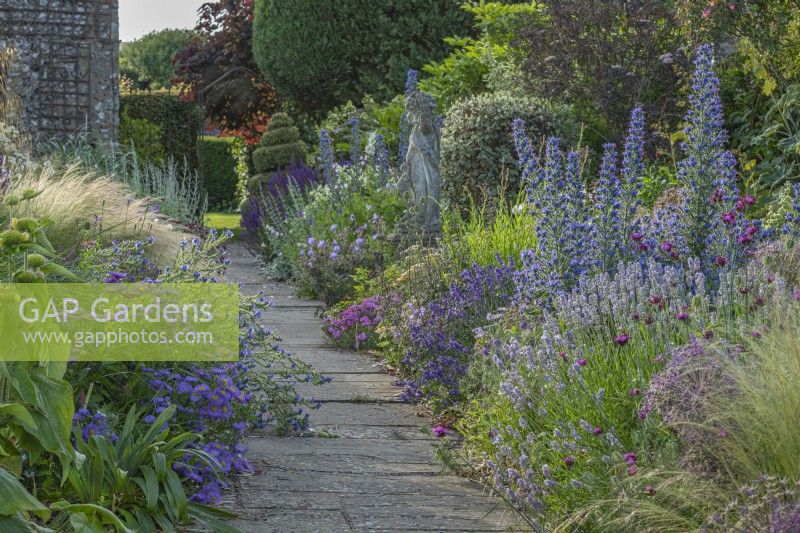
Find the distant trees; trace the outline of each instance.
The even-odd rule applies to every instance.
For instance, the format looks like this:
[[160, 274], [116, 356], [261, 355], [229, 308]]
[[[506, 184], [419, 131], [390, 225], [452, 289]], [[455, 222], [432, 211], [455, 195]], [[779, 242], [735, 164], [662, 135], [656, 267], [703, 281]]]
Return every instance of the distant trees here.
[[[179, 81], [183, 84], [185, 98], [193, 99], [199, 91], [209, 88], [204, 93], [206, 116], [220, 126], [231, 129], [251, 129], [266, 122], [269, 115], [277, 109], [278, 100], [274, 90], [262, 77], [253, 58], [252, 41], [253, 0], [217, 0], [204, 3], [199, 10], [199, 19], [195, 31], [196, 36], [176, 57]], [[217, 79], [230, 72], [229, 76], [214, 86], [210, 87]]]
[[461, 8], [462, 0], [277, 0], [254, 0], [253, 55], [265, 78], [282, 96], [289, 99], [307, 113], [317, 116], [349, 100], [359, 102], [365, 94], [381, 100], [390, 99], [402, 91], [407, 70], [444, 57], [449, 49], [443, 37], [473, 33], [472, 16]]
[[120, 73], [130, 79], [137, 88], [166, 88], [171, 86], [172, 79], [176, 76], [176, 67], [173, 62], [176, 53], [185, 48], [196, 36], [191, 30], [167, 29], [152, 32], [134, 41], [120, 44]]

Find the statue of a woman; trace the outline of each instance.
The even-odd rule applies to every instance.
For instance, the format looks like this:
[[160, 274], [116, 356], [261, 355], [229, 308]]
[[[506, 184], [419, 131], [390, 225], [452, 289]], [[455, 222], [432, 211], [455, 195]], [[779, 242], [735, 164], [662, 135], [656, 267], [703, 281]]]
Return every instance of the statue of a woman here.
[[401, 168], [401, 189], [409, 194], [411, 203], [416, 210], [417, 220], [420, 226], [427, 235], [438, 233], [441, 228], [440, 204], [441, 190], [441, 182], [439, 168], [440, 144], [440, 134], [436, 119], [436, 102], [431, 96], [419, 91], [414, 91], [406, 97], [406, 113], [411, 130], [406, 158]]

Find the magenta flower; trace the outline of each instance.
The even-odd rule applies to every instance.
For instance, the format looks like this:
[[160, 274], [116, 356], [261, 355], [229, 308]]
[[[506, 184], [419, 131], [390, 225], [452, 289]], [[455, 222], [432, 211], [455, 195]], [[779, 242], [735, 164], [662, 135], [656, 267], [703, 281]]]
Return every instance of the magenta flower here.
[[673, 243], [669, 241], [663, 241], [660, 246], [663, 252], [671, 252], [673, 249]]
[[655, 491], [652, 485], [648, 485], [645, 487], [645, 491], [647, 495], [651, 496], [653, 495]]
[[432, 428], [432, 433], [435, 437], [439, 438], [443, 438], [444, 437], [449, 433], [449, 429], [445, 426], [441, 425], [436, 426]]
[[721, 219], [724, 223], [730, 225], [734, 222], [736, 218], [736, 214], [734, 210], [722, 215]]
[[643, 234], [639, 232], [633, 232], [631, 235], [631, 239], [636, 242], [638, 242], [642, 240], [643, 238]]
[[634, 388], [629, 390], [629, 395], [632, 396], [639, 396], [640, 394], [640, 389], [636, 388]]
[[637, 466], [634, 464], [629, 467], [627, 471], [629, 475], [630, 476], [634, 476], [637, 474], [638, 470]]
[[624, 459], [626, 463], [631, 464], [631, 465], [636, 463], [637, 457], [635, 453], [633, 452], [625, 452], [627, 453], [623, 454], [623, 459]]
[[603, 429], [601, 427], [597, 426], [595, 427], [594, 427], [592, 432], [593, 432], [594, 435], [600, 435], [603, 433]]
[[628, 342], [630, 338], [629, 335], [625, 334], [621, 334], [617, 336], [616, 336], [614, 340], [615, 343], [620, 346], [625, 346]]
[[356, 335], [356, 340], [359, 342], [364, 342], [367, 338], [367, 334], [363, 332], [361, 332]]
[[680, 312], [676, 314], [676, 318], [682, 321], [686, 321], [688, 319], [689, 315], [684, 311], [680, 311]]
[[572, 466], [575, 462], [575, 457], [571, 455], [568, 456], [564, 458], [564, 462], [566, 465], [567, 466]]
[[582, 367], [586, 365], [587, 364], [587, 360], [582, 358], [577, 360], [577, 364]]
[[727, 262], [728, 261], [726, 257], [722, 256], [717, 256], [715, 260], [717, 266], [722, 267], [726, 266]]

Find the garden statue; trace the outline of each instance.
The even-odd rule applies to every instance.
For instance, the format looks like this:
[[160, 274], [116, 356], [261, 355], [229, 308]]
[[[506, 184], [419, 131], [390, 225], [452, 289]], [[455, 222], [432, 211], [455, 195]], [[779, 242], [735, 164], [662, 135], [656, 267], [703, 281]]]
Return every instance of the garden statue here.
[[411, 129], [405, 162], [401, 165], [401, 190], [409, 195], [410, 202], [415, 210], [418, 224], [427, 236], [431, 236], [439, 232], [441, 228], [440, 203], [441, 191], [441, 182], [439, 166], [440, 146], [440, 129], [437, 121], [435, 100], [429, 95], [419, 91], [414, 91], [406, 99], [406, 112]]

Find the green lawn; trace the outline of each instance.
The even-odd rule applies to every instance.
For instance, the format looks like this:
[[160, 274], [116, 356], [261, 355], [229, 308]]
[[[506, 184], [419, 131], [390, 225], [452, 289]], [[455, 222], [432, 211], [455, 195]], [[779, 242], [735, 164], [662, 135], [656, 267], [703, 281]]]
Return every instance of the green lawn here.
[[242, 229], [240, 225], [241, 217], [241, 213], [206, 213], [205, 222], [206, 227], [210, 229], [212, 228], [221, 231], [228, 229], [234, 233], [236, 239], [240, 236]]

